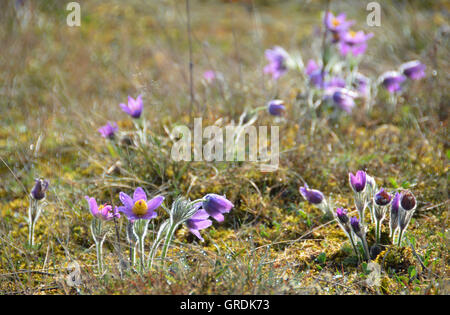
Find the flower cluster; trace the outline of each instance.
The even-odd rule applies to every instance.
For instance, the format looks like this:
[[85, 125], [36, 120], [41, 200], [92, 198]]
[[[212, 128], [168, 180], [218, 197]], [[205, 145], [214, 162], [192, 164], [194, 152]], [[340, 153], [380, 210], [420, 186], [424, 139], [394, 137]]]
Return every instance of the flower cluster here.
[[407, 79], [414, 80], [419, 80], [425, 76], [425, 72], [426, 66], [417, 60], [414, 60], [401, 64], [398, 70], [392, 71], [388, 71], [382, 74], [379, 79], [379, 83], [390, 93], [401, 92], [403, 84]]

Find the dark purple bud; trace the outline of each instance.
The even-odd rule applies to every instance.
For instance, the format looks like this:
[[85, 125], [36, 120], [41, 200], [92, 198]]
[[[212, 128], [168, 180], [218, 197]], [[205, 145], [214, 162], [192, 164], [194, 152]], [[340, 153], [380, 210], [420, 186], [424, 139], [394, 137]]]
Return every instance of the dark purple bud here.
[[50, 183], [46, 180], [40, 179], [36, 179], [35, 182], [35, 184], [31, 192], [31, 196], [35, 199], [37, 200], [41, 200], [45, 198], [45, 194], [48, 188], [49, 184]]
[[403, 64], [400, 66], [400, 70], [404, 75], [410, 79], [415, 80], [421, 79], [422, 78], [426, 76], [425, 72], [426, 66], [419, 61], [418, 60], [414, 60]]
[[351, 217], [350, 222], [352, 228], [355, 234], [359, 234], [357, 233], [361, 232], [361, 230], [360, 221], [355, 217]]
[[317, 190], [313, 189], [309, 189], [309, 188], [307, 184], [305, 184], [304, 187], [300, 187], [300, 189], [299, 190], [302, 196], [311, 203], [314, 204], [319, 204], [323, 201], [324, 197], [323, 193]]
[[400, 203], [401, 195], [401, 194], [397, 192], [394, 197], [392, 202], [391, 209], [391, 213], [393, 213], [395, 215], [399, 214], [398, 213]]
[[341, 208], [337, 208], [336, 213], [336, 215], [339, 221], [344, 225], [346, 225], [349, 221], [349, 219], [347, 215], [347, 211], [346, 210]]
[[276, 116], [280, 116], [284, 114], [285, 110], [284, 102], [281, 100], [273, 100], [268, 103], [268, 111], [271, 115]]
[[215, 194], [209, 194], [204, 197], [205, 201], [203, 201], [202, 206], [205, 211], [218, 222], [222, 222], [224, 220], [223, 213], [228, 213], [234, 206], [229, 200], [222, 196]]
[[400, 202], [402, 208], [407, 211], [414, 209], [416, 205], [416, 200], [413, 194], [409, 191], [404, 191], [406, 192], [402, 192]]
[[376, 204], [380, 206], [385, 206], [389, 204], [392, 198], [392, 196], [388, 193], [382, 188], [381, 188], [379, 192], [375, 195], [374, 199]]

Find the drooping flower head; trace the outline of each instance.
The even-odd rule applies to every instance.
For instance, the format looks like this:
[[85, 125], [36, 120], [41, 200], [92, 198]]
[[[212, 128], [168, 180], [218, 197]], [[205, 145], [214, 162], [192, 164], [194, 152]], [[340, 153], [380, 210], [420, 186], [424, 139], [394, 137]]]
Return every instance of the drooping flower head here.
[[425, 77], [425, 73], [426, 65], [422, 64], [421, 62], [417, 60], [412, 60], [414, 61], [407, 62], [401, 65], [400, 68], [400, 72], [410, 79], [414, 80], [418, 80], [424, 77]]
[[271, 74], [273, 79], [276, 80], [278, 79], [287, 72], [287, 62], [289, 55], [281, 46], [276, 46], [271, 49], [266, 50], [265, 53], [266, 58], [270, 63], [264, 67], [264, 72]]
[[373, 37], [373, 33], [366, 34], [362, 31], [355, 32], [353, 31], [347, 31], [342, 34], [340, 40], [340, 52], [344, 57], [350, 52], [353, 56], [357, 56], [364, 53], [367, 47], [367, 41]]
[[347, 225], [345, 224], [349, 223], [349, 219], [347, 215], [347, 210], [342, 208], [337, 208], [336, 212], [336, 216], [341, 224], [343, 225]]
[[285, 110], [284, 101], [277, 99], [269, 102], [267, 108], [269, 113], [274, 116], [280, 116], [284, 114]]
[[327, 90], [325, 94], [325, 98], [331, 98], [333, 102], [333, 103], [336, 107], [341, 109], [350, 114], [352, 110], [355, 105], [355, 100], [354, 100], [357, 96], [357, 94], [349, 89], [336, 87], [332, 87]]
[[112, 125], [109, 121], [107, 124], [99, 128], [98, 131], [101, 135], [104, 138], [114, 139], [115, 134], [118, 130], [117, 122], [116, 124], [115, 121]]
[[299, 190], [302, 196], [309, 202], [313, 204], [320, 204], [324, 200], [324, 196], [323, 193], [318, 190], [313, 189], [309, 189], [308, 185], [306, 183], [304, 186], [299, 188]]
[[379, 206], [384, 206], [388, 205], [391, 201], [392, 199], [392, 195], [391, 195], [382, 188], [375, 194], [374, 199], [375, 203]]
[[389, 93], [393, 93], [401, 91], [402, 85], [402, 84], [406, 79], [406, 77], [402, 74], [396, 71], [390, 71], [383, 73], [380, 77], [380, 82]]
[[205, 82], [211, 83], [215, 80], [216, 76], [215, 72], [212, 70], [208, 70], [203, 73], [203, 78], [207, 81]]
[[223, 213], [229, 213], [234, 206], [229, 200], [222, 196], [215, 194], [208, 194], [203, 198], [205, 199], [202, 204], [202, 207], [206, 212], [208, 214], [218, 222], [222, 222], [224, 219]]
[[140, 95], [135, 99], [134, 99], [130, 96], [128, 96], [128, 104], [121, 103], [120, 106], [124, 112], [134, 118], [140, 118], [143, 108], [143, 103], [141, 95]]
[[340, 15], [334, 16], [332, 12], [328, 12], [325, 16], [325, 25], [330, 32], [337, 33], [344, 32], [348, 30], [350, 26], [354, 25], [354, 21], [352, 21], [346, 20], [346, 15], [347, 14], [343, 13], [338, 14]]
[[350, 185], [354, 192], [358, 193], [363, 192], [366, 186], [366, 174], [364, 171], [360, 170], [358, 170], [355, 176], [350, 171], [349, 175], [349, 179]]
[[204, 241], [204, 240], [199, 231], [203, 229], [205, 229], [212, 225], [212, 221], [207, 218], [209, 218], [209, 214], [203, 209], [201, 209], [201, 204], [200, 202], [197, 206], [196, 204], [197, 209], [198, 209], [196, 213], [189, 219], [186, 222], [187, 228], [188, 226], [189, 231], [202, 241]]
[[35, 182], [35, 184], [32, 190], [31, 191], [31, 196], [36, 200], [40, 200], [44, 199], [46, 195], [46, 191], [48, 190], [49, 183], [47, 180], [41, 179], [36, 179]]
[[124, 206], [119, 207], [119, 211], [125, 214], [129, 220], [137, 220], [142, 219], [149, 220], [154, 218], [158, 215], [154, 210], [158, 208], [162, 203], [165, 197], [161, 196], [156, 196], [148, 202], [147, 197], [144, 191], [140, 186], [134, 191], [133, 198], [122, 192], [120, 192], [119, 197]]
[[113, 210], [111, 205], [106, 204], [98, 206], [96, 201], [94, 197], [85, 196], [85, 198], [88, 202], [90, 211], [93, 216], [99, 219], [106, 221], [108, 221], [114, 218], [120, 218], [120, 215], [116, 206]]

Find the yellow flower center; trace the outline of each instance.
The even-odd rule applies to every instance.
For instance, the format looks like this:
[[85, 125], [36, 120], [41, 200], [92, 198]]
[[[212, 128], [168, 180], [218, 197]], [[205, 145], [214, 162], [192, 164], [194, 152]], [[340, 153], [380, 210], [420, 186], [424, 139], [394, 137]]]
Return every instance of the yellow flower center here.
[[332, 24], [335, 28], [336, 27], [340, 24], [340, 21], [335, 18], [333, 18], [332, 20]]
[[100, 212], [104, 207], [104, 205], [100, 205], [99, 207], [98, 205], [98, 211]]
[[142, 216], [147, 213], [148, 206], [146, 202], [142, 199], [137, 201], [136, 201], [132, 209], [132, 211], [135, 215], [140, 216]]
[[353, 38], [356, 36], [356, 32], [354, 31], [349, 31], [349, 35]]

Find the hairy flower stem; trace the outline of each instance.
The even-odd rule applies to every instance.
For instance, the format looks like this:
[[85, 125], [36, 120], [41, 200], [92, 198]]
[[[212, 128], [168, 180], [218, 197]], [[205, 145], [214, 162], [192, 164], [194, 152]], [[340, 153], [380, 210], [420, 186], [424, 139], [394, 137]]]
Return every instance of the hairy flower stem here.
[[367, 261], [370, 261], [370, 254], [366, 238], [365, 236], [361, 238], [361, 239], [363, 246], [365, 254], [365, 257]]
[[38, 201], [32, 198], [30, 200], [30, 204], [28, 214], [29, 228], [28, 243], [30, 247], [34, 247], [34, 242], [35, 226], [38, 218], [39, 218], [41, 210], [40, 206], [38, 205]]
[[376, 243], [379, 244], [380, 244], [381, 226], [380, 225], [381, 221], [377, 220], [376, 221]]
[[399, 231], [398, 240], [398, 244], [397, 244], [400, 248], [401, 244], [404, 230], [400, 229]]
[[352, 232], [348, 233], [352, 246], [358, 259], [358, 265], [360, 262], [360, 258], [358, 250], [356, 246], [352, 235], [351, 233]]
[[167, 233], [167, 234], [164, 246], [162, 251], [161, 258], [163, 262], [164, 265], [165, 263], [165, 258], [171, 241], [173, 237], [173, 235], [175, 231], [178, 226], [178, 224], [174, 224], [172, 223]]
[[103, 266], [102, 251], [103, 241], [97, 242], [99, 241], [95, 241], [97, 257], [98, 271], [98, 272], [100, 275], [103, 274]]
[[141, 272], [145, 271], [145, 253], [144, 244], [144, 240], [143, 238], [139, 238], [139, 250], [140, 266], [140, 270]]

